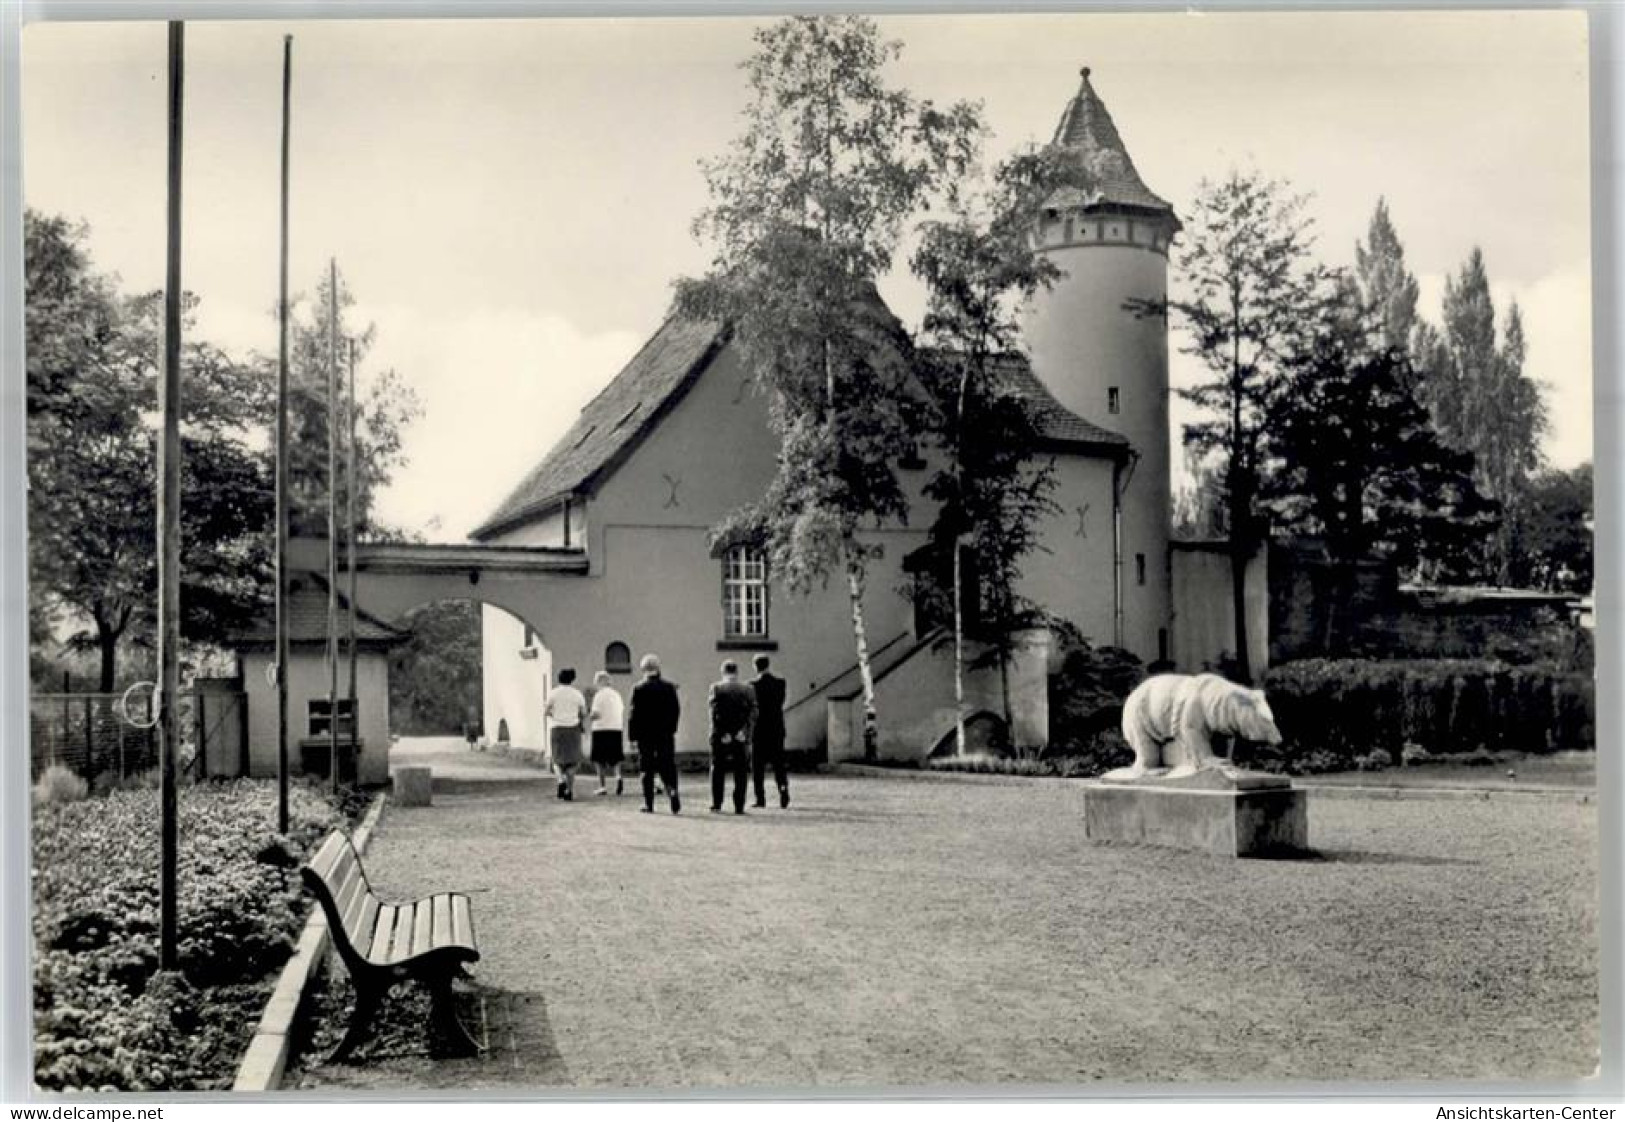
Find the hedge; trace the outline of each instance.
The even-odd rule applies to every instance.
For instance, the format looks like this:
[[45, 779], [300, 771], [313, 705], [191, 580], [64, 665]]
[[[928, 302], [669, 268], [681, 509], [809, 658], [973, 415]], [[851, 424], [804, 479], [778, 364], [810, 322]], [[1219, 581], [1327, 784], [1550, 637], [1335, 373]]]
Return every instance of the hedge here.
[[294, 869], [312, 844], [342, 818], [317, 788], [297, 785], [291, 790], [289, 836], [275, 834], [275, 784], [243, 780], [186, 787], [180, 796], [179, 972], [158, 971], [158, 793], [155, 789], [125, 790], [72, 803], [34, 807], [33, 838], [35, 1081], [41, 1088], [149, 1091], [228, 1088], [239, 1055], [278, 970], [290, 952], [307, 909]]
[[1542, 752], [1595, 749], [1595, 687], [1591, 675], [1538, 666], [1515, 666], [1495, 660], [1411, 660], [1315, 659], [1285, 663], [1269, 669], [1262, 682], [1284, 740], [1277, 750], [1248, 745], [1244, 751], [1255, 763], [1279, 763], [1289, 770], [1333, 770], [1379, 749], [1398, 759], [1408, 754], [1448, 755], [1495, 751]]

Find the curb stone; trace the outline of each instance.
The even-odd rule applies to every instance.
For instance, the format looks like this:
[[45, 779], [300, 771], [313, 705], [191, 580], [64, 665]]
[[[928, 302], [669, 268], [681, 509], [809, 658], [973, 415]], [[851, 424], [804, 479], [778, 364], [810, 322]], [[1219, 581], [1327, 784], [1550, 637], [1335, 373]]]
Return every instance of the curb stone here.
[[[293, 955], [284, 966], [251, 1040], [240, 1061], [232, 1090], [236, 1092], [264, 1092], [279, 1089], [290, 1053], [294, 1022], [304, 1002], [306, 992], [325, 961], [330, 940], [325, 919], [319, 906], [312, 906]], [[387, 801], [387, 794], [381, 792], [374, 800], [361, 824], [351, 836], [357, 851], [363, 854]]]
[[[1338, 799], [1488, 801], [1494, 799], [1545, 799], [1589, 804], [1595, 801], [1595, 790], [1548, 786], [1478, 788], [1458, 787], [1393, 787], [1324, 783], [1294, 778], [1293, 785], [1317, 798]], [[1011, 786], [1088, 785], [1090, 779], [1050, 776], [1024, 776], [887, 767], [852, 763], [831, 764], [832, 773], [857, 777], [896, 778], [914, 781], [975, 783]]]

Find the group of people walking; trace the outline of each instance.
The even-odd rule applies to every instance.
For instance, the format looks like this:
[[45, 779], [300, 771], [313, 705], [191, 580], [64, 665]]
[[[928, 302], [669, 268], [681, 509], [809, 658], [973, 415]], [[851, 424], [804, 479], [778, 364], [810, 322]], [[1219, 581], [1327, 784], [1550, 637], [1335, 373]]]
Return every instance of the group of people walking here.
[[[675, 758], [677, 729], [682, 711], [676, 687], [662, 676], [659, 657], [647, 653], [640, 662], [642, 680], [632, 689], [629, 704], [623, 701], [605, 670], [596, 672], [591, 703], [576, 687], [574, 669], [559, 669], [557, 683], [544, 708], [550, 724], [550, 755], [558, 781], [557, 798], [573, 801], [576, 771], [590, 760], [598, 778], [597, 796], [608, 795], [608, 779], [614, 778], [616, 796], [624, 792], [622, 765], [628, 748], [638, 753], [645, 813], [653, 813], [657, 781], [669, 799], [672, 813], [680, 813], [681, 805]], [[771, 766], [781, 808], [789, 808], [790, 798], [784, 752], [785, 680], [771, 673], [769, 656], [755, 656], [756, 678], [742, 682], [736, 661], [723, 661], [720, 680], [712, 684], [708, 695], [712, 812], [721, 813], [729, 776], [733, 779], [732, 803], [735, 814], [745, 815], [747, 771], [752, 775], [756, 808], [765, 807], [765, 774]], [[583, 738], [590, 733], [589, 749], [583, 751]]]

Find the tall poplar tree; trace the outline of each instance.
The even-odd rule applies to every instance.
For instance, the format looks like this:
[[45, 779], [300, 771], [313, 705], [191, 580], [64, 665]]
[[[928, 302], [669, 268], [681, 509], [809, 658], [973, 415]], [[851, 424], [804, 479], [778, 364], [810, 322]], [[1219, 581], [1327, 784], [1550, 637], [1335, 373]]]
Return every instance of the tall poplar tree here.
[[905, 223], [940, 189], [950, 190], [973, 161], [981, 127], [977, 108], [961, 103], [943, 111], [888, 83], [885, 68], [901, 51], [866, 17], [844, 15], [789, 17], [755, 32], [756, 51], [744, 65], [751, 92], [743, 130], [725, 155], [704, 165], [712, 200], [694, 227], [715, 249], [707, 276], [678, 284], [678, 307], [688, 314], [728, 324], [756, 385], [767, 393], [770, 421], [781, 442], [778, 470], [761, 502], [730, 517], [716, 534], [754, 537], [764, 545], [773, 577], [797, 593], [838, 575], [846, 585], [862, 691], [864, 756], [876, 755], [877, 723], [864, 608], [867, 568], [880, 547], [862, 537], [864, 529], [907, 518], [907, 502], [895, 468], [915, 442], [908, 338], [880, 301], [875, 284], [889, 270]]
[[1502, 506], [1502, 524], [1492, 541], [1486, 574], [1500, 583], [1510, 583], [1514, 576], [1517, 524], [1525, 509], [1530, 479], [1542, 464], [1540, 443], [1549, 421], [1539, 385], [1525, 375], [1526, 345], [1520, 312], [1515, 303], [1509, 308], [1504, 332], [1497, 338], [1495, 308], [1482, 252], [1476, 246], [1458, 273], [1447, 280], [1443, 303], [1443, 331], [1423, 383], [1435, 426], [1449, 445], [1474, 457], [1476, 479], [1482, 491]]

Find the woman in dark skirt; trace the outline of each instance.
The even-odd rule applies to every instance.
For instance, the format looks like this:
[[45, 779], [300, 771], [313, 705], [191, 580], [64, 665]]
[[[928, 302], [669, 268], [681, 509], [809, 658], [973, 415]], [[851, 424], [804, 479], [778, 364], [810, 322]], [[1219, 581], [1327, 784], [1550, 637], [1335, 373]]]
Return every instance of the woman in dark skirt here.
[[558, 671], [558, 683], [548, 700], [545, 711], [550, 724], [550, 749], [551, 761], [559, 780], [557, 797], [567, 801], [573, 799], [573, 792], [575, 771], [583, 761], [582, 738], [586, 714], [586, 700], [574, 686], [575, 670], [566, 668]]
[[624, 790], [621, 768], [624, 755], [624, 702], [611, 683], [611, 678], [607, 671], [601, 670], [595, 674], [591, 710], [591, 761], [598, 776], [599, 784], [596, 795], [606, 796], [606, 773], [612, 770], [615, 780], [615, 795], [620, 796]]

